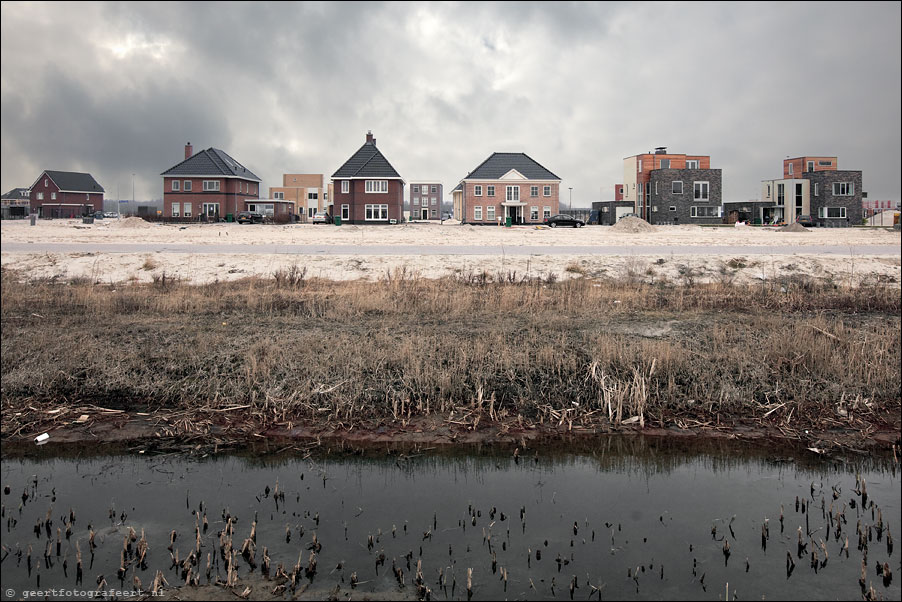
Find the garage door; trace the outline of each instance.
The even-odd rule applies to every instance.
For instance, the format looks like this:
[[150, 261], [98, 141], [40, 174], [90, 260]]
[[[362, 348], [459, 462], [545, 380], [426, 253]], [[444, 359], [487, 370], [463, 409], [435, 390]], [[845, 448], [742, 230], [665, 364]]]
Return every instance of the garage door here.
[[625, 215], [634, 212], [633, 207], [616, 207], [616, 218], [618, 221]]

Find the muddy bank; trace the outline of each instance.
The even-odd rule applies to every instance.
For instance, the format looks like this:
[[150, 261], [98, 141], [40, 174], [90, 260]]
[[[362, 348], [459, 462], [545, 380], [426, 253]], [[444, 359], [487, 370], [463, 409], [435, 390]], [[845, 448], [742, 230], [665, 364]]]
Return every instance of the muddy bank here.
[[472, 415], [466, 423], [461, 416], [421, 416], [402, 421], [367, 421], [339, 428], [323, 423], [292, 423], [266, 426], [242, 410], [234, 410], [214, 421], [202, 421], [190, 415], [160, 411], [130, 413], [89, 406], [83, 406], [50, 414], [31, 412], [27, 429], [3, 436], [3, 451], [6, 456], [28, 455], [36, 449], [35, 436], [49, 434], [41, 452], [63, 452], [68, 448], [102, 450], [126, 449], [141, 452], [176, 452], [205, 455], [240, 449], [276, 451], [304, 451], [324, 448], [400, 452], [412, 450], [462, 448], [492, 445], [520, 455], [536, 448], [563, 445], [570, 449], [592, 444], [602, 437], [641, 436], [686, 441], [725, 440], [755, 442], [777, 447], [806, 448], [817, 454], [874, 453], [902, 453], [901, 423], [898, 415], [887, 414], [823, 428], [823, 423], [796, 424], [792, 427], [773, 421], [731, 420], [715, 417], [708, 419], [683, 417], [646, 423], [644, 427], [636, 423], [614, 426], [601, 422], [576, 426], [551, 423], [532, 423], [521, 420], [476, 420]]

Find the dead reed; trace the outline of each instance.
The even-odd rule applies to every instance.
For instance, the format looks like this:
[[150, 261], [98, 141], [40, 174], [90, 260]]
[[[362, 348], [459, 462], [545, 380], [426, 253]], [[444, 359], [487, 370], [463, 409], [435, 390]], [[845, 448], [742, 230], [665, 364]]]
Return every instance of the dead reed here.
[[6, 269], [2, 274], [2, 395], [4, 436], [22, 427], [8, 415], [23, 408], [88, 403], [123, 410], [157, 407], [227, 412], [240, 409], [267, 425], [308, 419], [345, 427], [364, 420], [390, 418], [401, 423], [435, 412], [475, 427], [480, 420], [502, 421], [520, 418], [568, 428], [603, 424], [692, 425], [757, 418], [793, 428], [819, 421], [848, 426], [885, 412], [898, 415], [900, 402], [900, 291], [883, 288], [839, 288], [792, 280], [749, 287], [726, 283], [684, 286], [652, 286], [632, 280], [599, 282], [583, 278], [558, 282], [509, 274], [472, 274], [434, 281], [395, 271], [378, 283], [320, 281], [297, 268], [263, 278], [195, 286], [176, 281], [114, 285], [22, 280]]

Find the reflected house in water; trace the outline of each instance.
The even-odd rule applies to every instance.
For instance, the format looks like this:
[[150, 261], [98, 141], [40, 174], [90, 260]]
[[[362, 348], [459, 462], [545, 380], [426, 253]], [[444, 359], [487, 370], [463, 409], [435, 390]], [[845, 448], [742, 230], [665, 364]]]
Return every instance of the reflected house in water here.
[[194, 154], [190, 141], [184, 148], [184, 160], [162, 173], [163, 181], [163, 217], [169, 219], [186, 219], [196, 220], [200, 217], [211, 219], [226, 218], [230, 215], [234, 217], [239, 211], [254, 210], [247, 207], [258, 203], [260, 180], [256, 175], [222, 150], [212, 147]]
[[452, 192], [454, 214], [462, 223], [503, 225], [508, 224], [539, 224], [546, 218], [559, 213], [559, 196], [561, 179], [549, 170], [524, 153], [504, 153], [496, 152], [481, 163], [464, 178]]

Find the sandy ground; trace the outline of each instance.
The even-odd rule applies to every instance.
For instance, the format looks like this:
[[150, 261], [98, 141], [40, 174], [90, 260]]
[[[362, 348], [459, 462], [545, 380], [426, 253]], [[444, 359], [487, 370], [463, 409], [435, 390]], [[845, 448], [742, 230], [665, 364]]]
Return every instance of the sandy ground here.
[[[791, 276], [804, 276], [855, 286], [872, 283], [901, 287], [900, 232], [883, 229], [845, 228], [787, 232], [772, 228], [679, 226], [630, 228], [592, 226], [578, 229], [524, 227], [504, 228], [461, 225], [454, 222], [376, 226], [196, 224], [192, 225], [152, 224], [136, 218], [82, 224], [80, 220], [40, 220], [32, 227], [27, 220], [3, 220], [0, 231], [3, 243], [184, 243], [198, 245], [359, 245], [360, 255], [238, 254], [146, 252], [142, 253], [75, 252], [71, 253], [2, 252], [2, 267], [20, 271], [29, 278], [89, 278], [96, 282], [152, 281], [164, 275], [195, 283], [236, 279], [252, 275], [265, 276], [295, 266], [306, 269], [306, 276], [338, 280], [382, 278], [400, 270], [427, 278], [474, 273], [569, 277], [626, 278], [651, 282], [757, 282]], [[552, 254], [513, 255], [369, 255], [365, 248], [378, 245], [485, 246], [616, 247], [662, 246], [661, 256], [628, 253], [616, 256]], [[708, 245], [774, 247], [776, 252], [731, 256], [679, 255], [677, 247]], [[850, 247], [850, 255], [822, 255], [814, 247], [826, 245]], [[885, 246], [885, 253], [852, 256], [851, 249], [866, 246]]]

